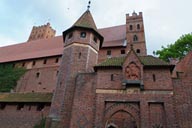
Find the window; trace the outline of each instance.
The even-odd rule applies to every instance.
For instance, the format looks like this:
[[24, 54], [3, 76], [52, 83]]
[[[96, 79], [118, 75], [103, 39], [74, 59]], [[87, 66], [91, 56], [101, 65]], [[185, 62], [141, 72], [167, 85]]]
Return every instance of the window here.
[[140, 49], [138, 49], [137, 48], [136, 53], [140, 53]]
[[44, 109], [45, 105], [42, 103], [41, 103], [37, 105], [37, 109], [35, 110], [40, 111], [43, 109]]
[[107, 50], [107, 55], [110, 56], [111, 54], [111, 50]]
[[59, 72], [58, 70], [56, 73], [56, 76], [58, 76]]
[[111, 74], [111, 81], [114, 81], [114, 76], [115, 75]]
[[39, 78], [40, 74], [38, 71], [36, 74], [36, 78]]
[[96, 38], [95, 35], [93, 39], [96, 44], [97, 42], [97, 36]]
[[34, 60], [32, 64], [34, 67], [36, 63]]
[[80, 35], [81, 38], [86, 38], [86, 32], [81, 32]]
[[130, 30], [133, 30], [133, 26], [131, 24], [129, 27]]
[[22, 103], [21, 103], [17, 105], [17, 110], [22, 110], [24, 108], [24, 104]]
[[59, 58], [56, 58], [55, 63], [58, 63], [59, 62]]
[[138, 41], [138, 39], [137, 35], [134, 35], [133, 38], [134, 43], [136, 41]]
[[68, 39], [71, 39], [73, 37], [73, 33], [71, 33], [68, 35]]
[[125, 50], [121, 50], [121, 53], [122, 55], [125, 54]]
[[140, 24], [137, 24], [137, 29], [140, 29]]
[[6, 106], [6, 103], [0, 103], [0, 110], [4, 110]]
[[25, 62], [23, 62], [22, 65], [23, 68], [25, 66]]
[[80, 59], [81, 57], [81, 53], [80, 51], [78, 58]]
[[157, 81], [156, 80], [156, 77], [154, 73], [153, 75], [153, 82]]
[[45, 59], [43, 63], [44, 64], [48, 63], [47, 62], [47, 59]]

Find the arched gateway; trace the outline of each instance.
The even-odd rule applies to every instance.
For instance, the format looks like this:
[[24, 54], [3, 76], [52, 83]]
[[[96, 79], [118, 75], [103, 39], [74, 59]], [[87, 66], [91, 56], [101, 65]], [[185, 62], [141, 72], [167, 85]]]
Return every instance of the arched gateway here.
[[133, 106], [129, 104], [115, 104], [113, 105], [106, 110], [105, 117], [105, 128], [139, 128], [139, 121], [140, 123], [139, 114], [139, 110]]

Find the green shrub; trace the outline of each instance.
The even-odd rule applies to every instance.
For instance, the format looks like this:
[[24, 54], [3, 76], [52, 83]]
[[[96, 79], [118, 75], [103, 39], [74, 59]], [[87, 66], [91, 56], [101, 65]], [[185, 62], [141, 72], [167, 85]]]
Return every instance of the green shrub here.
[[17, 82], [20, 78], [27, 70], [24, 68], [16, 68], [18, 67], [13, 68], [13, 64], [0, 64], [0, 92], [10, 92], [11, 89], [14, 89], [17, 84]]

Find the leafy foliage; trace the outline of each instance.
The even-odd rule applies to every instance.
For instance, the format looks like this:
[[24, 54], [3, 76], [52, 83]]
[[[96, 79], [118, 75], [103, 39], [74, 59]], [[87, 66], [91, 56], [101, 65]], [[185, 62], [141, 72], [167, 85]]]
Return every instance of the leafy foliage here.
[[0, 92], [10, 92], [11, 89], [15, 89], [14, 88], [17, 84], [17, 82], [22, 75], [26, 72], [26, 69], [22, 68], [13, 68], [13, 64], [0, 64]]
[[160, 59], [167, 61], [169, 61], [169, 58], [175, 58], [182, 59], [188, 52], [192, 50], [192, 34], [184, 34], [186, 35], [182, 35], [174, 44], [167, 45], [167, 47], [162, 46], [162, 49], [160, 50], [156, 50], [158, 51], [154, 52], [154, 54], [159, 56]]

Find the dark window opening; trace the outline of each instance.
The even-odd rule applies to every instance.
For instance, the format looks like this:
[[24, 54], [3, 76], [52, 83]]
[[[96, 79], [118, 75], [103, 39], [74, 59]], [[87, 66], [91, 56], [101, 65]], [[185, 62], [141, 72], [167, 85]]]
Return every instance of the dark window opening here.
[[36, 78], [39, 78], [40, 74], [39, 72], [37, 73], [36, 74]]
[[157, 81], [156, 80], [156, 77], [154, 73], [153, 75], [153, 82]]
[[81, 57], [81, 53], [80, 51], [78, 58], [80, 59]]
[[34, 67], [36, 63], [34, 60], [32, 64]]
[[115, 75], [111, 74], [111, 81], [114, 81], [114, 76]]
[[131, 24], [129, 27], [130, 30], [133, 30], [133, 26]]
[[0, 110], [4, 110], [6, 106], [6, 103], [0, 103]]
[[137, 29], [140, 29], [140, 24], [137, 24]]
[[59, 58], [56, 58], [55, 63], [58, 63], [59, 62]]
[[25, 62], [23, 62], [22, 65], [23, 68], [25, 66]]
[[107, 55], [110, 56], [111, 54], [111, 50], [107, 50]]
[[68, 35], [68, 39], [71, 39], [73, 37], [73, 33], [71, 33]]
[[56, 73], [56, 76], [58, 76], [59, 72], [58, 70]]
[[125, 54], [125, 50], [121, 50], [121, 54]]
[[40, 82], [37, 84], [41, 85], [43, 83]]
[[133, 37], [133, 41], [138, 41], [138, 39], [137, 35], [134, 35]]
[[22, 103], [21, 103], [17, 105], [17, 110], [22, 110], [24, 108], [24, 104]]
[[95, 36], [93, 39], [96, 44], [97, 42], [97, 38]]
[[37, 105], [37, 109], [35, 110], [39, 111], [43, 110], [45, 106], [45, 104], [41, 103]]
[[137, 48], [136, 53], [140, 53], [140, 49], [138, 49]]
[[47, 59], [45, 59], [43, 63], [44, 64], [48, 63], [47, 62]]
[[86, 32], [81, 32], [80, 35], [81, 38], [86, 38]]

